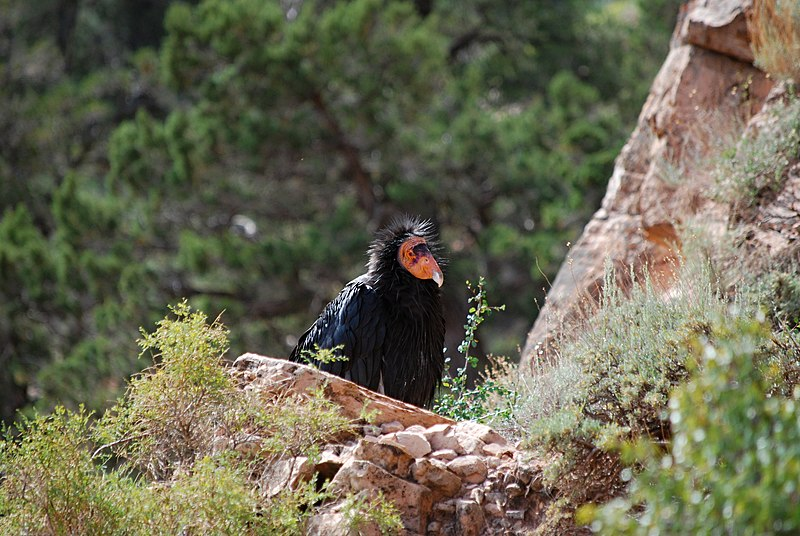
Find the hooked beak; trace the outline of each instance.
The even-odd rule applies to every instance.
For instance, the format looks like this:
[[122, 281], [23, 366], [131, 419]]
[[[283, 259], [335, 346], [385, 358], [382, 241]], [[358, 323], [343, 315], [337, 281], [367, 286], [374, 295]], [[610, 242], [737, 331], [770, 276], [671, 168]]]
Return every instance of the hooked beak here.
[[443, 273], [441, 271], [438, 267], [432, 271], [432, 273], [431, 277], [437, 284], [440, 288], [443, 285], [444, 281]]

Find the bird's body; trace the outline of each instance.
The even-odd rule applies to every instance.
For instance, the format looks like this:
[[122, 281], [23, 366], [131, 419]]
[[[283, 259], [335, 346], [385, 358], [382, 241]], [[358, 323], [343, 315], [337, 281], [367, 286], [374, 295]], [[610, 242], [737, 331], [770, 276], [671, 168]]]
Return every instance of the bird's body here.
[[[369, 251], [368, 272], [346, 285], [336, 298], [327, 305], [318, 319], [302, 336], [289, 357], [295, 361], [309, 360], [321, 369], [397, 399], [420, 406], [429, 406], [442, 377], [444, 362], [443, 351], [445, 328], [439, 288], [443, 280], [441, 269], [431, 250], [435, 250], [432, 224], [413, 218], [403, 218], [394, 221], [378, 234]], [[308, 358], [318, 349], [333, 349], [342, 359], [324, 362]]]

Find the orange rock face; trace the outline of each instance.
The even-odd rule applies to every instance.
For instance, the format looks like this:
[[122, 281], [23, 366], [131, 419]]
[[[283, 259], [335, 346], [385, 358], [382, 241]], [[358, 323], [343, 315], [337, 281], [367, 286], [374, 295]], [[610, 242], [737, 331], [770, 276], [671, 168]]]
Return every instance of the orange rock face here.
[[[728, 220], [727, 208], [714, 202], [704, 194], [709, 179], [702, 169], [703, 158], [725, 142], [739, 139], [749, 123], [760, 111], [774, 83], [761, 71], [753, 66], [746, 23], [747, 0], [692, 1], [683, 11], [667, 58], [653, 84], [634, 131], [618, 158], [601, 207], [586, 226], [581, 237], [573, 247], [553, 283], [542, 311], [529, 333], [522, 354], [522, 364], [534, 370], [537, 363], [553, 361], [550, 344], [554, 338], [590, 315], [602, 291], [605, 263], [621, 268], [617, 274], [641, 273], [645, 267], [656, 283], [668, 289], [681, 248], [677, 228], [690, 219], [701, 218], [710, 229], [725, 230]], [[691, 169], [690, 180], [675, 179], [685, 169]], [[627, 281], [617, 280], [624, 287]]]

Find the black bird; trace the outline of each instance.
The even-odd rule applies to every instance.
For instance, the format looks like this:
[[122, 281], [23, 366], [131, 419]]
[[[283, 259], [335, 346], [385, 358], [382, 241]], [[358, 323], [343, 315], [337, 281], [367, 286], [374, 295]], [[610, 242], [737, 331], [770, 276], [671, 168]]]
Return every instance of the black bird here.
[[[309, 361], [321, 369], [402, 401], [424, 407], [430, 406], [443, 374], [445, 324], [440, 289], [444, 279], [437, 257], [439, 247], [431, 221], [405, 216], [395, 219], [378, 233], [368, 252], [367, 272], [347, 284], [334, 300], [326, 306], [318, 319], [301, 337], [290, 355], [292, 361]], [[333, 349], [342, 346], [334, 352], [340, 359], [323, 363], [308, 357], [317, 349]]]

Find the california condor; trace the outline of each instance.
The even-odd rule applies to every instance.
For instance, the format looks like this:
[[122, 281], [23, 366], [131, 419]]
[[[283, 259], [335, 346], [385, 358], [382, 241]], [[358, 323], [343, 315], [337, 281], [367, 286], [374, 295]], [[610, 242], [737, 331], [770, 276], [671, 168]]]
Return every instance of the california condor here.
[[[309, 361], [321, 369], [397, 399], [423, 407], [430, 406], [443, 374], [445, 325], [440, 288], [444, 280], [441, 260], [437, 260], [438, 244], [431, 221], [410, 217], [400, 217], [378, 232], [368, 252], [367, 272], [347, 284], [334, 300], [326, 306], [318, 319], [301, 337], [290, 355], [292, 361]], [[316, 349], [337, 349], [334, 354], [342, 358], [324, 363], [312, 358]]]

